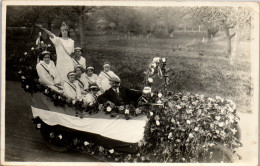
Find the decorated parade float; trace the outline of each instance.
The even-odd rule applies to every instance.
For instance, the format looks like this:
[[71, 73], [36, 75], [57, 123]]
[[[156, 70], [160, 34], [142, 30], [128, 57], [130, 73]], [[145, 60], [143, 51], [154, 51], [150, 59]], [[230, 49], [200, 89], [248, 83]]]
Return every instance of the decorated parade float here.
[[[55, 91], [39, 82], [36, 67], [37, 60], [41, 52], [44, 50], [50, 51], [55, 59], [55, 50], [52, 45], [45, 45], [45, 47], [33, 48], [24, 54], [20, 61], [20, 69], [18, 72], [20, 76], [22, 88], [30, 94], [32, 103], [31, 107], [35, 126], [40, 132], [49, 149], [59, 152], [63, 152], [73, 149], [84, 152], [96, 157], [100, 160], [114, 162], [233, 162], [234, 158], [239, 156], [235, 150], [242, 145], [240, 142], [240, 131], [238, 125], [239, 118], [236, 112], [236, 106], [234, 102], [220, 97], [211, 98], [198, 94], [192, 94], [188, 92], [173, 92], [167, 89], [167, 85], [169, 80], [168, 74], [168, 70], [166, 66], [167, 60], [161, 57], [154, 58], [147, 68], [147, 71], [144, 71], [143, 94], [139, 101], [137, 106], [129, 105], [117, 106], [113, 108], [101, 104], [97, 104], [90, 106], [85, 106], [82, 101], [76, 100], [68, 100], [62, 93]], [[155, 80], [160, 81], [164, 85], [157, 89], [152, 88]]]

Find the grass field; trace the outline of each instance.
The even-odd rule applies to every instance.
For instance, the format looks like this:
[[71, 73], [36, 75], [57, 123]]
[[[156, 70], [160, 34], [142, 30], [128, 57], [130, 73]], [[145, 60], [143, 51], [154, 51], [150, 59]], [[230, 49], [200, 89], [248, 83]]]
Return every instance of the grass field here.
[[208, 44], [200, 42], [202, 38], [200, 37], [195, 38], [194, 36], [188, 37], [180, 37], [172, 39], [140, 38], [136, 37], [131, 40], [127, 40], [113, 36], [92, 36], [90, 37], [86, 37], [87, 44], [86, 45], [87, 50], [84, 54], [87, 60], [87, 65], [94, 65], [96, 68], [96, 73], [99, 73], [102, 68], [102, 63], [105, 61], [110, 61], [113, 65], [113, 70], [122, 78], [122, 84], [131, 87], [136, 88], [140, 87], [143, 77], [143, 73], [153, 57], [167, 57], [167, 65], [171, 70], [171, 82], [168, 87], [169, 90], [176, 91], [190, 91], [188, 92], [203, 94], [211, 97], [220, 96], [224, 98], [231, 99], [237, 104], [237, 110], [240, 112], [251, 112], [250, 99], [253, 90], [252, 88], [250, 72], [251, 68], [250, 59], [250, 42], [244, 42], [240, 44], [239, 52], [234, 66], [230, 66], [224, 52], [225, 48], [225, 41], [216, 41]]

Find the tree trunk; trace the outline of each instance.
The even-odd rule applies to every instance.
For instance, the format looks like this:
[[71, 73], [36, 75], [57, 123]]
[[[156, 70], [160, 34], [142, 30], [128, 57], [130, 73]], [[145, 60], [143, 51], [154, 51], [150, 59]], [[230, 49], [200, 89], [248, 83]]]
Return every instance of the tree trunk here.
[[84, 15], [83, 14], [79, 16], [79, 30], [80, 38], [81, 48], [84, 49], [85, 47], [85, 40], [84, 25]]
[[239, 44], [241, 31], [241, 28], [238, 22], [238, 25], [236, 27], [236, 33], [235, 33], [236, 35], [234, 37], [234, 41], [232, 50], [230, 58], [230, 64], [233, 65], [234, 63], [234, 61], [236, 57]]
[[231, 56], [231, 39], [228, 27], [226, 26], [224, 26], [224, 30], [226, 37], [227, 43], [226, 56], [229, 57]]

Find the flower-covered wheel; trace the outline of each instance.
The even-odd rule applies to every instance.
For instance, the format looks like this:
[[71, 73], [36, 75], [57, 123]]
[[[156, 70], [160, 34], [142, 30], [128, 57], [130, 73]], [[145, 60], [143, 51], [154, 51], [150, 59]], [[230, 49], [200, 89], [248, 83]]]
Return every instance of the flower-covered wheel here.
[[206, 150], [208, 151], [202, 150], [199, 154], [199, 162], [208, 163], [222, 163], [220, 162], [227, 163], [232, 163], [233, 161], [233, 155], [232, 151], [228, 149], [222, 145], [220, 144], [218, 144], [208, 148], [210, 149]]
[[44, 129], [40, 129], [42, 137], [45, 142], [46, 147], [56, 152], [66, 152], [70, 150], [71, 149], [70, 145], [66, 144], [66, 143], [63, 139], [62, 141], [62, 136], [61, 134], [57, 134]]

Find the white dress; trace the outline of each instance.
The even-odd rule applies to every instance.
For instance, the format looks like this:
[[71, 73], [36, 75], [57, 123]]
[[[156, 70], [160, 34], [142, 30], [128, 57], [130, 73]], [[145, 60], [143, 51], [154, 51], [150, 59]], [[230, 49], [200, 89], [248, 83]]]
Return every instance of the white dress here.
[[85, 76], [89, 84], [95, 84], [93, 83], [97, 84], [98, 76], [97, 75], [93, 73], [92, 76], [88, 76], [86, 73]]
[[54, 38], [49, 37], [51, 38], [50, 39], [54, 45], [56, 50], [57, 57], [57, 61], [56, 66], [58, 72], [61, 80], [62, 85], [64, 81], [67, 80], [67, 75], [69, 72], [74, 70], [73, 59], [72, 61], [71, 55], [74, 51], [74, 42], [73, 40], [69, 38], [65, 40], [59, 37], [54, 36]]
[[76, 76], [76, 81], [78, 84], [82, 92], [83, 91], [89, 89], [89, 84], [86, 77], [85, 78], [85, 74], [83, 73], [80, 78], [77, 78]]
[[80, 65], [78, 64], [82, 65], [83, 69], [86, 69], [86, 59], [84, 57], [80, 56], [80, 60], [78, 60], [78, 61], [73, 58], [73, 62], [75, 68], [76, 65]]
[[48, 86], [51, 86], [55, 84], [56, 83], [60, 83], [60, 80], [59, 75], [55, 66], [54, 62], [52, 61], [51, 60], [49, 64], [47, 64], [43, 61], [41, 61], [36, 65], [36, 69], [39, 77], [39, 82], [40, 82]]
[[81, 94], [80, 88], [77, 83], [73, 82], [75, 83], [68, 82], [70, 81], [65, 81], [63, 87], [64, 94], [69, 98], [76, 99], [81, 99], [82, 95], [81, 97]]
[[109, 79], [111, 77], [115, 77], [119, 78], [113, 71], [109, 71], [107, 72], [101, 71], [98, 77], [97, 83], [101, 90], [101, 91], [105, 92], [107, 90], [111, 87]]

